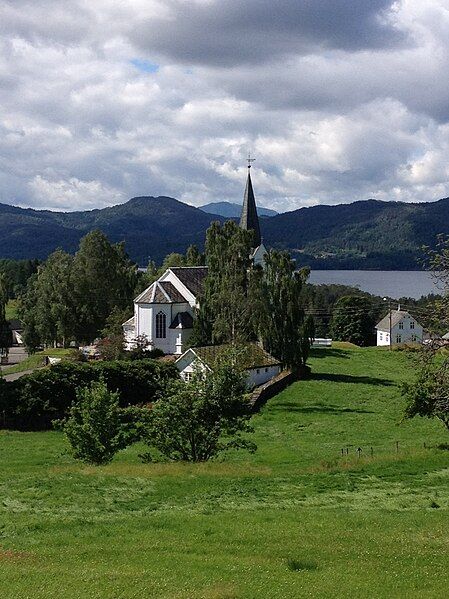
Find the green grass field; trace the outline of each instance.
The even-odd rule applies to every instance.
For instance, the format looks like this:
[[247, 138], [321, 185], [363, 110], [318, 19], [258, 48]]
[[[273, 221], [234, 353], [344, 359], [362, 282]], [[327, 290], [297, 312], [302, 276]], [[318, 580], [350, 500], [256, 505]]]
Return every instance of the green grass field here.
[[398, 384], [413, 376], [413, 364], [404, 352], [347, 348], [317, 350], [311, 361], [313, 379], [297, 383], [275, 398], [254, 419], [258, 451], [253, 455], [236, 452], [219, 461], [201, 465], [165, 463], [141, 464], [137, 455], [143, 448], [135, 446], [121, 453], [110, 466], [97, 468], [75, 463], [67, 453], [63, 436], [58, 433], [26, 433], [4, 432], [0, 434], [0, 570], [2, 598], [54, 598], [293, 599], [305, 597], [332, 598], [446, 598], [448, 594], [449, 550], [449, 451], [437, 447], [449, 441], [449, 436], [439, 423], [420, 419], [401, 423], [403, 405]]
[[19, 363], [12, 366], [8, 367], [4, 374], [11, 374], [39, 368], [43, 366], [45, 356], [49, 356], [64, 359], [69, 358], [72, 350], [60, 348], [47, 348], [47, 349], [40, 351], [28, 356], [26, 359]]

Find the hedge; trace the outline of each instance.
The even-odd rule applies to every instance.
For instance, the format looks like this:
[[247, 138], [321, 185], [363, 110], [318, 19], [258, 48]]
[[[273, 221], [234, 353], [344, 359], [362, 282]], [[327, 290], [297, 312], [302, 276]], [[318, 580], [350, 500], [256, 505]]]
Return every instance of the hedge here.
[[156, 401], [163, 390], [168, 380], [179, 377], [176, 367], [171, 363], [147, 359], [145, 360], [83, 363], [75, 363], [65, 362], [40, 370], [11, 382], [0, 381], [0, 427], [22, 430], [44, 430], [52, 427], [52, 421], [66, 417], [69, 408], [76, 398], [76, 390], [102, 378], [111, 391], [119, 391], [122, 407]]

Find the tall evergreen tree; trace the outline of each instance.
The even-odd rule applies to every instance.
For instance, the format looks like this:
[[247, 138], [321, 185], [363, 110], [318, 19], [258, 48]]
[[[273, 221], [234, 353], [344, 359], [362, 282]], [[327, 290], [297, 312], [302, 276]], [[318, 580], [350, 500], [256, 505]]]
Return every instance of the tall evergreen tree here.
[[295, 272], [295, 264], [288, 253], [273, 250], [266, 255], [261, 288], [261, 294], [262, 308], [260, 326], [260, 331], [265, 349], [282, 362], [285, 367], [294, 368], [305, 365], [310, 345], [310, 340], [313, 335], [313, 321], [306, 318], [301, 300], [301, 290], [308, 275], [308, 271]]
[[93, 340], [104, 326], [107, 318], [114, 308], [124, 309], [131, 306], [134, 291], [137, 281], [137, 271], [135, 266], [129, 259], [125, 252], [123, 244], [112, 245], [101, 231], [96, 230], [89, 233], [81, 240], [79, 249], [75, 256], [73, 266], [73, 283], [77, 309], [77, 339], [88, 342]]
[[199, 299], [199, 310], [195, 325], [194, 338], [195, 343], [223, 343], [230, 342], [235, 343], [253, 338], [255, 334], [254, 311], [251, 295], [256, 286], [252, 282], [257, 276], [256, 270], [252, 266], [250, 257], [252, 242], [252, 232], [240, 229], [234, 221], [228, 221], [222, 225], [215, 221], [208, 230], [206, 238], [206, 263], [208, 267], [208, 273], [205, 281], [204, 290]]

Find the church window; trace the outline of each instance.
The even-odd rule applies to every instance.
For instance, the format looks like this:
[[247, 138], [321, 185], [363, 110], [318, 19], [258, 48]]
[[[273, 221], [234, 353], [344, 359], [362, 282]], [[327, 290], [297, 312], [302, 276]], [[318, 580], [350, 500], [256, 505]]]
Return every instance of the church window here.
[[161, 339], [166, 338], [166, 315], [161, 310], [156, 316], [156, 338]]

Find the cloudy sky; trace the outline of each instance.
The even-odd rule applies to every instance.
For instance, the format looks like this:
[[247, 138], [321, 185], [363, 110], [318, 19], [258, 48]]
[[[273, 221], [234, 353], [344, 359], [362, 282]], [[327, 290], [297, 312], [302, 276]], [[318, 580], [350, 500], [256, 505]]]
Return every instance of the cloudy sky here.
[[249, 149], [256, 157], [252, 176], [259, 204], [282, 211], [317, 204], [332, 204], [370, 198], [409, 201], [430, 201], [449, 195], [449, 0], [225, 0], [0, 0], [0, 202], [29, 207], [62, 210], [90, 209], [123, 202], [136, 195], [168, 195], [198, 206], [210, 201], [241, 201], [245, 176], [245, 158]]

